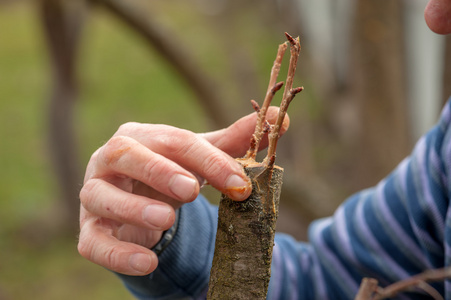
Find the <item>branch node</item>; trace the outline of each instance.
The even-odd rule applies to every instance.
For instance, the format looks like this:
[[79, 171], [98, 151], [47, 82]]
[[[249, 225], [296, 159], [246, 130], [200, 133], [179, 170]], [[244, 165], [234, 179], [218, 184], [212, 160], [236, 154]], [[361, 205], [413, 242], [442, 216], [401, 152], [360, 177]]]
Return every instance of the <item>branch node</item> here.
[[250, 100], [251, 103], [254, 110], [258, 113], [260, 112], [260, 107], [258, 103], [254, 100]]
[[281, 89], [284, 83], [283, 81], [277, 83], [272, 87], [271, 92], [273, 94], [274, 94]]
[[296, 41], [289, 33], [285, 32], [285, 35], [289, 43], [294, 46], [296, 45]]
[[270, 132], [273, 126], [266, 120], [265, 121], [263, 130], [265, 134], [266, 133]]
[[278, 140], [280, 136], [279, 133], [285, 117], [289, 105], [297, 93], [303, 90], [303, 87], [292, 88], [294, 76], [296, 71], [297, 63], [300, 52], [301, 46], [300, 47], [299, 37], [295, 39], [287, 33], [285, 34], [290, 44], [290, 59], [288, 72], [284, 91], [278, 117], [276, 123], [269, 134], [269, 141], [268, 152], [266, 157], [264, 161], [268, 167], [272, 159], [275, 155], [276, 148]]
[[253, 159], [255, 160], [261, 140], [263, 136], [264, 132], [263, 127], [266, 120], [266, 113], [275, 94], [282, 86], [284, 84], [277, 83], [276, 85], [276, 81], [279, 74], [282, 61], [285, 52], [287, 48], [286, 42], [279, 45], [277, 54], [271, 70], [270, 79], [264, 101], [258, 112], [258, 115], [255, 130], [251, 142], [250, 147], [246, 154], [243, 158]]
[[290, 93], [296, 95], [298, 93], [299, 93], [304, 90], [304, 87], [296, 87], [298, 88], [294, 88], [290, 90]]

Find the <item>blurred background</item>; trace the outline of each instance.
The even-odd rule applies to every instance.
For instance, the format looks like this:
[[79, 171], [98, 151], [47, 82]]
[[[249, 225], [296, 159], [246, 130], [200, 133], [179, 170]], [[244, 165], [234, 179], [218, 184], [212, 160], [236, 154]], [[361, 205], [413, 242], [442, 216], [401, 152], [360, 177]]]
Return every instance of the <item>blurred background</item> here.
[[[374, 185], [387, 174], [411, 151], [416, 139], [428, 130], [437, 119], [441, 108], [451, 93], [451, 57], [450, 38], [441, 37], [428, 30], [423, 19], [424, 0], [247, 0], [175, 0], [169, 1], [145, 0], [9, 0], [0, 2], [0, 118], [2, 122], [0, 156], [0, 299], [132, 299], [113, 274], [81, 258], [77, 251], [78, 192], [81, 186], [84, 169], [91, 154], [107, 140], [121, 124], [130, 121], [168, 124], [199, 132], [222, 128], [252, 111], [250, 99], [262, 102], [278, 45], [285, 41], [284, 31], [301, 38], [302, 50], [294, 85], [306, 87], [290, 106], [291, 128], [279, 143], [276, 163], [285, 168], [285, 173], [278, 229], [306, 241], [306, 227], [314, 219], [330, 215], [345, 198], [360, 189]], [[203, 192], [215, 203], [219, 198], [219, 193], [207, 188]], [[289, 55], [279, 78], [284, 81]], [[281, 94], [273, 102], [278, 106]]]

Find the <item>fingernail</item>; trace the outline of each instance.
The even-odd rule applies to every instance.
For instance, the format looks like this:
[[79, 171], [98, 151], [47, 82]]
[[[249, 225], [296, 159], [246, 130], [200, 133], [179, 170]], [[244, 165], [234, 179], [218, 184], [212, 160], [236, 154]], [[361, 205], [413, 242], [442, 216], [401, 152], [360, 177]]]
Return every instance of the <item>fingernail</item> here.
[[143, 219], [148, 223], [153, 226], [160, 228], [165, 228], [171, 213], [171, 211], [169, 207], [162, 205], [154, 204], [152, 205], [148, 205], [143, 211]]
[[192, 200], [198, 184], [196, 180], [192, 178], [179, 174], [175, 174], [170, 181], [169, 186], [170, 190], [180, 199], [185, 201]]
[[133, 269], [141, 273], [147, 273], [150, 268], [151, 264], [151, 259], [150, 255], [145, 254], [141, 253], [137, 253], [132, 255], [131, 255], [129, 259], [129, 266]]
[[226, 184], [226, 192], [232, 199], [239, 200], [244, 200], [246, 199], [248, 195], [248, 191], [251, 186], [250, 182], [245, 180], [241, 176], [237, 175], [232, 175], [227, 179]]

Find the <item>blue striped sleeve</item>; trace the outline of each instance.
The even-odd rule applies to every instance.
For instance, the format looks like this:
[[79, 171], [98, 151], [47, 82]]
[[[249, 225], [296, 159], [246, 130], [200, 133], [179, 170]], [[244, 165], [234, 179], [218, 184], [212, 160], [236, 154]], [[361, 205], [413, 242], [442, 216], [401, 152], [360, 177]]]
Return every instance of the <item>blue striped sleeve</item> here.
[[[315, 249], [328, 286], [330, 287], [329, 296], [338, 299], [336, 295], [341, 295], [345, 298], [353, 298], [357, 291], [362, 277], [372, 277], [378, 279], [381, 285], [386, 285], [404, 279], [428, 269], [444, 267], [445, 263], [445, 224], [449, 203], [447, 177], [445, 170], [449, 169], [442, 158], [443, 153], [450, 145], [444, 143], [450, 133], [449, 120], [449, 105], [444, 110], [439, 124], [418, 142], [410, 157], [406, 158], [390, 175], [373, 188], [355, 194], [340, 207], [332, 218], [315, 222], [311, 227], [310, 232], [311, 243]], [[444, 294], [444, 284], [438, 283], [434, 286]], [[409, 294], [409, 299], [415, 297]]]
[[[439, 123], [417, 143], [411, 155], [400, 163], [396, 169], [374, 187], [354, 194], [340, 206], [332, 217], [315, 221], [309, 228], [310, 244], [297, 242], [283, 235], [276, 237], [276, 244], [273, 257], [273, 273], [270, 285], [269, 299], [354, 299], [363, 277], [376, 278], [382, 286], [401, 280], [429, 269], [450, 266], [451, 225], [449, 203], [450, 192], [448, 188], [451, 183], [448, 174], [451, 167], [451, 148], [450, 107], [449, 101], [442, 113]], [[447, 299], [451, 299], [451, 285], [449, 281], [431, 284]], [[424, 295], [417, 293], [399, 295], [399, 299], [421, 299]]]

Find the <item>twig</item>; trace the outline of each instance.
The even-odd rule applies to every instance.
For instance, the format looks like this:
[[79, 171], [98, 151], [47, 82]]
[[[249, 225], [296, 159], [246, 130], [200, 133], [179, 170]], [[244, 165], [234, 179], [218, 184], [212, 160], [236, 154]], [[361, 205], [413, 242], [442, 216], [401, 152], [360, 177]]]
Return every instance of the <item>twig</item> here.
[[[253, 135], [251, 139], [251, 143], [250, 147], [245, 156], [245, 158], [250, 158], [255, 159], [263, 133], [263, 128], [266, 118], [266, 113], [269, 106], [275, 94], [282, 86], [283, 82], [276, 83], [278, 75], [280, 71], [282, 60], [285, 52], [287, 48], [287, 42], [279, 45], [277, 55], [272, 67], [270, 76], [270, 80], [268, 86], [265, 98], [261, 108], [259, 108], [255, 130]], [[254, 107], [255, 110], [254, 102], [252, 103]]]
[[444, 300], [444, 299], [437, 290], [427, 283], [425, 282], [419, 282], [419, 284], [417, 286], [418, 289], [422, 289], [424, 291], [429, 295], [436, 300]]
[[[435, 299], [443, 299], [439, 292], [426, 282], [432, 282], [441, 281], [451, 277], [451, 267], [447, 268], [429, 270], [401, 281], [396, 282], [384, 288], [379, 287], [371, 295], [365, 292], [367, 285], [368, 278], [363, 279], [358, 293], [355, 300], [379, 300], [393, 297], [400, 293], [408, 291], [414, 291], [420, 289], [422, 290]], [[378, 282], [374, 279], [370, 279], [373, 281]]]
[[290, 35], [286, 32], [285, 34], [290, 44], [290, 55], [291, 53], [290, 60], [288, 74], [287, 76], [285, 90], [284, 89], [283, 99], [287, 98], [288, 93], [292, 88], [292, 86], [294, 78], [297, 65], [297, 63], [301, 49], [299, 38], [299, 37], [295, 39]]
[[274, 164], [277, 142], [279, 138], [280, 129], [284, 119], [287, 112], [288, 106], [295, 96], [295, 95], [303, 90], [304, 87], [292, 88], [294, 77], [296, 69], [297, 63], [301, 48], [299, 40], [299, 37], [295, 39], [285, 32], [285, 34], [290, 44], [290, 54], [291, 52], [289, 67], [282, 102], [280, 106], [279, 114], [276, 123], [272, 129], [269, 135], [269, 143], [267, 156], [264, 160], [265, 164], [270, 167]]
[[378, 282], [376, 279], [370, 278], [363, 278], [360, 288], [357, 295], [356, 294], [355, 300], [368, 300], [372, 299], [372, 295], [374, 294], [378, 287]]

